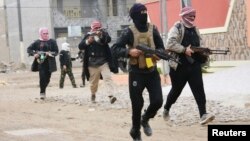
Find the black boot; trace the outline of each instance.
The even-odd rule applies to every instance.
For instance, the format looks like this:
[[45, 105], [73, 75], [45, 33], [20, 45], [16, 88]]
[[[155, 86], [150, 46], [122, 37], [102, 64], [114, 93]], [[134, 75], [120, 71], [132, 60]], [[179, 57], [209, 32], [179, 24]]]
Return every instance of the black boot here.
[[142, 116], [141, 120], [141, 124], [143, 128], [144, 132], [147, 136], [151, 136], [152, 134], [152, 130], [148, 122], [149, 122], [149, 118], [147, 116], [146, 118], [145, 112]]
[[142, 141], [141, 136], [140, 130], [134, 129], [136, 128], [131, 128], [130, 133], [130, 134], [133, 139], [133, 141]]

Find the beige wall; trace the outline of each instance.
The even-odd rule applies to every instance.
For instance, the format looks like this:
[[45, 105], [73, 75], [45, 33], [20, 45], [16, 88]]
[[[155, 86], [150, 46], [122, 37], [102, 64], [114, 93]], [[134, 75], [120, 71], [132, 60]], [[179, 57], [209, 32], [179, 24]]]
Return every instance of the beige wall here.
[[[52, 27], [50, 1], [52, 0], [33, 1], [35, 0], [20, 0], [21, 4], [21, 8], [20, 12], [21, 16], [21, 22], [20, 20], [22, 31], [23, 42], [20, 41], [20, 36], [19, 36], [21, 29], [19, 29], [18, 13], [17, 2], [16, 0], [5, 0], [6, 7], [6, 20], [8, 24], [6, 28], [8, 35], [8, 45], [10, 57], [10, 62], [14, 62], [18, 64], [21, 63], [27, 63], [31, 64], [32, 60], [32, 57], [28, 57], [28, 55], [26, 52], [28, 46], [35, 40], [39, 38], [38, 31], [40, 27], [48, 27], [50, 31], [50, 35], [52, 38], [54, 37], [53, 32], [54, 34]], [[28, 8], [23, 8], [25, 7], [30, 7]], [[41, 8], [38, 7], [43, 7]]]
[[1, 49], [0, 54], [0, 62], [9, 62], [9, 57], [10, 59], [9, 53], [9, 49], [7, 45], [7, 40], [6, 36], [7, 38], [6, 31], [7, 33], [6, 28], [6, 20], [4, 8], [3, 9], [4, 5], [3, 0], [0, 0], [0, 28], [1, 26], [0, 31], [0, 51]]
[[250, 1], [248, 0], [246, 0], [246, 13], [247, 27], [246, 31], [247, 29], [247, 44], [250, 49]]

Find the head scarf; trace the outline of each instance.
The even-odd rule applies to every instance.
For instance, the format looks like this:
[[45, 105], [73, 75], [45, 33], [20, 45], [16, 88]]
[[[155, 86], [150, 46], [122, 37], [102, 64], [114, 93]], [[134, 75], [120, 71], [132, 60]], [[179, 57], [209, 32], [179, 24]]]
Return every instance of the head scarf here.
[[97, 31], [98, 30], [102, 28], [102, 26], [101, 22], [96, 20], [97, 21], [93, 21], [91, 24], [91, 32]]
[[195, 26], [194, 23], [195, 18], [196, 14], [196, 10], [189, 6], [182, 8], [180, 15], [185, 26], [189, 28], [191, 28]]
[[147, 13], [143, 12], [146, 11], [147, 11], [147, 10], [146, 6], [140, 3], [135, 3], [131, 8], [129, 12], [129, 15], [133, 21], [135, 25], [139, 30], [143, 30], [147, 29], [147, 17], [148, 17]]
[[70, 51], [70, 46], [69, 48], [70, 44], [65, 42], [66, 43], [62, 43], [62, 50], [66, 51]]
[[49, 40], [48, 29], [47, 27], [41, 27], [39, 30], [39, 34], [40, 38], [38, 38], [42, 41], [48, 41]]

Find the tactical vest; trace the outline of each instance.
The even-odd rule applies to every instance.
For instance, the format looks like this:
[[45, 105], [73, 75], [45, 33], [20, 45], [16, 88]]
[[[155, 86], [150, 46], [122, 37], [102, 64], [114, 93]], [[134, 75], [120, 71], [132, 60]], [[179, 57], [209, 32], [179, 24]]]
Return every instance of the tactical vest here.
[[[135, 26], [133, 25], [129, 26], [129, 27], [133, 33], [134, 37], [134, 41], [133, 46], [129, 46], [129, 49], [134, 48], [141, 43], [146, 45], [150, 47], [151, 48], [155, 49], [155, 46], [153, 38], [153, 26], [152, 24], [148, 24], [148, 31], [143, 33], [139, 32]], [[129, 64], [134, 65], [138, 64], [140, 69], [145, 69], [147, 67], [146, 64], [146, 58], [144, 54], [142, 54], [138, 57], [130, 57], [129, 62]], [[157, 65], [156, 64], [156, 60], [151, 58], [153, 62], [153, 66]]]

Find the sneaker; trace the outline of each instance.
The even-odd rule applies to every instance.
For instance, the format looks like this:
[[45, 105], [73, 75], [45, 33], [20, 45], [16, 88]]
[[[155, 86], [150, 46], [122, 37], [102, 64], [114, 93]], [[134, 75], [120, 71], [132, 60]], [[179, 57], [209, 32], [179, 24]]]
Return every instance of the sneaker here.
[[73, 88], [77, 88], [76, 84], [75, 86], [74, 84]]
[[109, 96], [110, 100], [111, 105], [112, 104], [116, 102], [115, 101], [117, 100], [117, 98], [113, 96]]
[[168, 110], [164, 109], [163, 114], [163, 118], [166, 122], [167, 121], [170, 119], [169, 112]]
[[145, 135], [150, 136], [152, 135], [152, 130], [148, 122], [149, 120], [150, 119], [146, 119], [144, 115], [143, 115], [141, 119], [141, 124], [143, 128]]
[[46, 96], [45, 93], [40, 93], [40, 99], [43, 100], [47, 97]]
[[96, 97], [93, 93], [91, 96], [91, 101], [92, 103], [96, 103], [95, 98], [96, 100]]
[[85, 84], [81, 84], [80, 87], [83, 87], [81, 88], [85, 87]]
[[133, 141], [142, 141], [141, 136], [141, 132], [140, 131], [133, 128], [130, 130], [130, 135], [133, 139]]
[[206, 113], [208, 114], [203, 114], [200, 120], [200, 124], [203, 125], [208, 123], [214, 120], [215, 118], [215, 116], [211, 114]]

